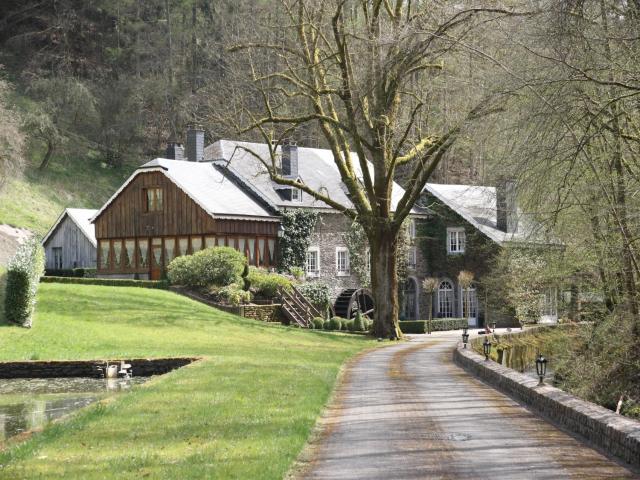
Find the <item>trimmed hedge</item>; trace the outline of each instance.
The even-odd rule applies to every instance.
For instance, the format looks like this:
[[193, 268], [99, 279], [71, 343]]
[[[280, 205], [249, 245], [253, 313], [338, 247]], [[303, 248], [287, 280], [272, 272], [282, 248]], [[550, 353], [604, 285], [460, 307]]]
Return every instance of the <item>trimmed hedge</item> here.
[[66, 269], [46, 269], [44, 275], [47, 276], [65, 277], [90, 278], [94, 278], [96, 275], [96, 268], [88, 268], [78, 267], [80, 268]]
[[31, 327], [33, 314], [35, 307], [37, 290], [40, 278], [44, 272], [44, 251], [41, 245], [35, 238], [31, 238], [21, 245], [7, 267], [7, 273], [5, 297], [5, 316], [8, 321], [27, 327]]
[[40, 281], [44, 283], [60, 283], [73, 284], [96, 285], [111, 286], [134, 287], [165, 289], [169, 289], [169, 282], [165, 281], [140, 280], [128, 279], [89, 278], [67, 277], [61, 277], [45, 276], [40, 278]]
[[[443, 331], [460, 329], [468, 324], [467, 319], [461, 318], [440, 318], [431, 320], [431, 327], [432, 331]], [[399, 321], [400, 330], [404, 333], [419, 333], [417, 334], [427, 333], [427, 320], [413, 320], [409, 321]]]

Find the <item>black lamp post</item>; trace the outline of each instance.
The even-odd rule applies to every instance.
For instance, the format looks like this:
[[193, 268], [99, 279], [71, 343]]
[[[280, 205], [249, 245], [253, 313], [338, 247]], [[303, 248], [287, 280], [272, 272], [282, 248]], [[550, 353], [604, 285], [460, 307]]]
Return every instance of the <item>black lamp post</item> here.
[[536, 359], [536, 371], [538, 376], [540, 380], [539, 384], [543, 384], [544, 382], [544, 378], [546, 374], [547, 363], [547, 359], [540, 354], [539, 354], [537, 358]]
[[485, 356], [485, 360], [488, 361], [489, 360], [489, 356], [491, 351], [491, 348], [492, 344], [486, 337], [483, 343], [483, 351]]
[[465, 329], [462, 334], [462, 339], [464, 346], [465, 350], [467, 348], [468, 338], [469, 340], [469, 335]]
[[463, 334], [467, 334], [468, 332], [468, 326], [464, 326], [462, 327], [463, 333]]

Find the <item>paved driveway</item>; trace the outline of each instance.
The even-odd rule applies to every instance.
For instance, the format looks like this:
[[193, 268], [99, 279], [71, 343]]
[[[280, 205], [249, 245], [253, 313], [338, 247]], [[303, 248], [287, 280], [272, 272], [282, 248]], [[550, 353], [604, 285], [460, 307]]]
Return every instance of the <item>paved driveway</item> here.
[[410, 341], [374, 351], [362, 356], [347, 373], [344, 384], [337, 394], [335, 405], [329, 409], [320, 438], [302, 476], [309, 479], [560, 479], [607, 479], [640, 478], [626, 469], [536, 416], [516, 402], [472, 377], [452, 363], [451, 351], [458, 338], [457, 334], [440, 333], [429, 336], [416, 336]]

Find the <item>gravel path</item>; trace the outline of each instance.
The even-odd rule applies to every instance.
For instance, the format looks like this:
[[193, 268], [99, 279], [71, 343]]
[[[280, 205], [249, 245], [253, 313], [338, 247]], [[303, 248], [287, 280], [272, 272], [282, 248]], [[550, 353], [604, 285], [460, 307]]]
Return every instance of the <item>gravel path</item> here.
[[537, 479], [609, 479], [640, 478], [626, 469], [536, 416], [515, 401], [477, 380], [452, 363], [451, 351], [458, 339], [458, 334], [440, 333], [429, 336], [415, 336], [410, 341], [373, 351], [360, 357], [348, 372], [332, 406], [323, 420], [323, 430], [301, 475], [309, 479]]

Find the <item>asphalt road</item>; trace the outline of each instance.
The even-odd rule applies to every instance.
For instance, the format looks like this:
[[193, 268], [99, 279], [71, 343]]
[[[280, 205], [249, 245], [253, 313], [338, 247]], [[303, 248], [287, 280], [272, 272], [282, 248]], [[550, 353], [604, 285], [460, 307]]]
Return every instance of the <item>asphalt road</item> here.
[[536, 416], [518, 403], [483, 383], [453, 364], [450, 353], [458, 339], [458, 334], [439, 333], [429, 336], [415, 336], [412, 340], [365, 354], [349, 369], [332, 405], [323, 420], [322, 431], [308, 455], [308, 461], [299, 476], [310, 479], [492, 479], [609, 479], [640, 478], [622, 466]]

